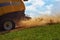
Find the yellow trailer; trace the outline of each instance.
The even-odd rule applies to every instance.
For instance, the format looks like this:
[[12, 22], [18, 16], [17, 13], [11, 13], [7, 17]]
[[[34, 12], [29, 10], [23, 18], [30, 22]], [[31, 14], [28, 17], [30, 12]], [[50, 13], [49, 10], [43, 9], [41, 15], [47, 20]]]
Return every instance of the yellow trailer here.
[[18, 20], [22, 18], [23, 17], [25, 17], [25, 13], [24, 15], [25, 10], [25, 6], [23, 2], [24, 1], [28, 1], [26, 0], [0, 0], [0, 27], [5, 30], [10, 30], [14, 28], [15, 28], [15, 24], [14, 20]]

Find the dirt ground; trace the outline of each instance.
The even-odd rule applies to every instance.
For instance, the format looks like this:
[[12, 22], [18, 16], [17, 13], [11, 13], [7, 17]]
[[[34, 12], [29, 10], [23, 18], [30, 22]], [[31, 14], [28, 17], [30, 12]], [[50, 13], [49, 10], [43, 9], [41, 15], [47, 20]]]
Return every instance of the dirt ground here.
[[34, 18], [27, 20], [22, 20], [18, 22], [18, 26], [16, 27], [28, 28], [29, 27], [31, 27], [34, 26], [32, 27], [37, 26], [44, 25], [56, 23], [60, 23], [60, 17], [54, 17], [48, 16], [44, 16], [42, 17]]
[[34, 26], [38, 27], [36, 26], [42, 26], [50, 24], [59, 23], [60, 23], [60, 17], [55, 17], [45, 16], [43, 17], [33, 18], [28, 20], [24, 19], [26, 20], [20, 20], [17, 24], [15, 29], [8, 31], [1, 31], [0, 34], [4, 34], [10, 32], [21, 30], [25, 28], [36, 27]]

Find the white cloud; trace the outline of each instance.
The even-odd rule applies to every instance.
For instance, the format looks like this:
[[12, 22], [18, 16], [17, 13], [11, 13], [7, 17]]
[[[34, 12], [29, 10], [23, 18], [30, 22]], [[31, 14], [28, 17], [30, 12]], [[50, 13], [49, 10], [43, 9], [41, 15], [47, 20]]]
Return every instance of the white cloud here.
[[26, 7], [27, 10], [31, 10], [32, 11], [36, 10], [34, 6], [30, 6]]
[[53, 4], [48, 5], [46, 6], [47, 10], [51, 10], [53, 6]]
[[[44, 16], [44, 14], [49, 15], [51, 14], [51, 10], [53, 5], [52, 4], [48, 5], [45, 5], [45, 2], [42, 0], [27, 0], [29, 1], [24, 3], [28, 3], [24, 5], [27, 5], [29, 3], [33, 4], [31, 5], [26, 7], [26, 11], [25, 14], [27, 14], [31, 16], [32, 17], [34, 17], [35, 14], [35, 18], [37, 14], [39, 17], [39, 14], [43, 14]], [[47, 10], [43, 11], [45, 12], [41, 11], [38, 11], [38, 9], [36, 9], [38, 5], [40, 7], [44, 6], [44, 4]]]
[[26, 2], [23, 3], [33, 3], [31, 4], [35, 6], [38, 5], [43, 6], [45, 3], [43, 0], [29, 0]]
[[34, 6], [40, 5], [38, 6], [42, 6], [46, 3], [42, 0], [33, 0], [33, 2], [32, 2]]
[[51, 15], [51, 11], [53, 6], [52, 4], [48, 5], [45, 6], [47, 10], [43, 11], [45, 12], [41, 11], [40, 14], [45, 15]]
[[[30, 15], [32, 17], [34, 14], [35, 16], [38, 15], [38, 14], [40, 11], [39, 11], [35, 8], [38, 6], [42, 7], [46, 3], [43, 0], [29, 0], [27, 2], [25, 2], [25, 5], [27, 5], [28, 3], [31, 3], [32, 5], [26, 7], [26, 11], [25, 14], [27, 14]], [[36, 12], [37, 12], [37, 15]], [[28, 12], [30, 12], [28, 13]], [[36, 15], [35, 14], [36, 14]]]
[[49, 15], [51, 14], [51, 9], [52, 11], [53, 4], [48, 5], [46, 6], [47, 10], [44, 12]]
[[41, 11], [40, 14], [43, 15], [50, 15], [51, 13], [51, 11], [43, 11], [45, 12]]

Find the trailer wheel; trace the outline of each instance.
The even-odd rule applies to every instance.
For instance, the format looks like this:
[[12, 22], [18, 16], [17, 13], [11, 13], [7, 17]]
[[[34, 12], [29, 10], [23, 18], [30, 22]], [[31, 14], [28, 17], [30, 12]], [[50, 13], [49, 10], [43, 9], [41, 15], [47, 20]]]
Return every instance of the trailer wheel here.
[[15, 23], [11, 20], [4, 20], [2, 23], [3, 30], [6, 30], [7, 31], [15, 28]]

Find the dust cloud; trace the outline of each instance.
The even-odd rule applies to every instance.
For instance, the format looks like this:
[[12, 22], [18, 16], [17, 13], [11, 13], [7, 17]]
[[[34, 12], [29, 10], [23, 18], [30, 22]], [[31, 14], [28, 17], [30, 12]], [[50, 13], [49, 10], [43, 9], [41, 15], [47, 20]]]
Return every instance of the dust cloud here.
[[18, 26], [21, 27], [25, 28], [30, 27], [31, 27], [34, 26], [32, 27], [37, 26], [41, 26], [51, 24], [56, 23], [60, 23], [60, 17], [48, 16], [39, 16], [41, 17], [34, 18], [27, 20], [23, 20], [19, 21]]

